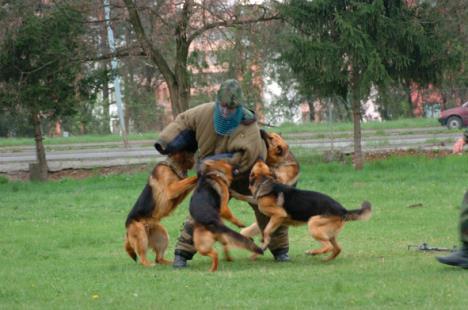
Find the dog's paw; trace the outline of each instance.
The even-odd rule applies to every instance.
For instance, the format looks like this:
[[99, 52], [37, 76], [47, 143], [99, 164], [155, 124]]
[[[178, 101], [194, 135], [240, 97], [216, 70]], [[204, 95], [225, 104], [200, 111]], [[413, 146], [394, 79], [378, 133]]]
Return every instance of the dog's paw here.
[[316, 250], [310, 250], [303, 252], [307, 255], [314, 256], [319, 254], [321, 253], [317, 253]]
[[250, 256], [250, 260], [255, 261], [257, 258], [259, 254], [255, 253]]
[[239, 220], [235, 218], [234, 217], [231, 221], [233, 224], [240, 228], [244, 228], [247, 226]]
[[150, 262], [141, 262], [141, 264], [145, 267], [153, 267], [157, 264]]
[[172, 260], [160, 259], [156, 261], [157, 264], [168, 265], [172, 265], [173, 263], [173, 261]]

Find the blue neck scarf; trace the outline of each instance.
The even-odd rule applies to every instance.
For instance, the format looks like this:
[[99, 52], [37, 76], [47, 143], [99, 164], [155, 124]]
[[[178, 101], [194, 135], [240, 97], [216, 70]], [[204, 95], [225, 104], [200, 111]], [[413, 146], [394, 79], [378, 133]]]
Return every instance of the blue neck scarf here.
[[214, 127], [217, 134], [224, 135], [228, 135], [232, 133], [236, 129], [240, 123], [243, 115], [242, 110], [242, 106], [238, 106], [234, 112], [227, 117], [223, 117], [220, 106], [216, 102], [214, 112]]

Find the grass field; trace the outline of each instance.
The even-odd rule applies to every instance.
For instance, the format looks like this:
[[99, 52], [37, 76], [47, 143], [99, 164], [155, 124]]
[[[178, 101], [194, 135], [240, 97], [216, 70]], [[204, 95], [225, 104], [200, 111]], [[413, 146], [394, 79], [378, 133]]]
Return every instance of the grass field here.
[[[380, 122], [368, 122], [362, 124], [363, 131], [369, 129], [379, 131], [383, 134], [384, 130], [400, 128], [413, 128], [440, 127], [440, 132], [447, 132], [447, 128], [440, 126], [436, 119], [420, 118], [413, 118], [411, 119], [404, 119]], [[331, 128], [335, 131], [353, 131], [353, 124], [350, 122], [337, 122], [332, 124], [324, 122], [317, 124], [313, 123], [301, 124], [294, 124], [286, 123], [278, 127], [271, 128], [271, 130], [280, 132], [286, 134], [301, 132], [307, 132], [317, 134], [329, 133]], [[82, 136], [59, 137], [45, 137], [44, 142], [46, 146], [67, 144], [80, 143], [120, 142], [123, 139], [118, 135], [80, 135]], [[29, 145], [34, 145], [34, 138], [21, 138], [0, 138], [0, 147]], [[158, 132], [149, 132], [140, 134], [129, 134], [128, 141], [155, 140], [158, 136]]]
[[[440, 127], [441, 131], [447, 131], [447, 128], [441, 126], [437, 119], [431, 118], [409, 118], [407, 119], [402, 119], [378, 122], [378, 121], [363, 122], [361, 125], [363, 130], [386, 130], [390, 129], [415, 128]], [[303, 131], [319, 133], [329, 132], [331, 127], [335, 131], [353, 131], [353, 122], [338, 122], [328, 123], [330, 122], [313, 123], [309, 122], [304, 124], [285, 123], [278, 127], [273, 129], [285, 133], [305, 132]]]
[[[0, 309], [301, 309], [465, 309], [468, 302], [468, 271], [444, 266], [433, 258], [438, 254], [420, 252], [407, 247], [425, 242], [433, 246], [450, 247], [458, 244], [457, 225], [461, 199], [468, 186], [468, 156], [452, 156], [431, 159], [424, 157], [396, 157], [368, 163], [363, 171], [357, 172], [350, 165], [337, 162], [324, 163], [313, 157], [300, 155], [302, 173], [299, 187], [323, 191], [338, 199], [348, 208], [357, 208], [365, 198], [373, 203], [373, 218], [368, 222], [349, 222], [338, 239], [344, 251], [336, 260], [324, 264], [319, 258], [304, 255], [304, 251], [319, 245], [308, 237], [305, 227], [290, 228], [290, 263], [275, 263], [269, 253], [252, 263], [245, 251], [233, 250], [234, 262], [230, 263], [221, 260], [219, 273], [208, 273], [210, 259], [196, 255], [186, 270], [174, 270], [167, 265], [147, 269], [133, 262], [123, 250], [124, 223], [128, 212], [146, 182], [146, 173], [111, 176], [98, 176], [82, 180], [64, 180], [46, 183], [12, 182], [0, 178]], [[172, 238], [168, 258], [173, 258], [173, 246], [187, 212], [187, 200], [164, 222]], [[246, 204], [231, 201], [233, 212], [247, 223], [253, 221], [253, 213]], [[423, 206], [409, 208], [417, 203]]]

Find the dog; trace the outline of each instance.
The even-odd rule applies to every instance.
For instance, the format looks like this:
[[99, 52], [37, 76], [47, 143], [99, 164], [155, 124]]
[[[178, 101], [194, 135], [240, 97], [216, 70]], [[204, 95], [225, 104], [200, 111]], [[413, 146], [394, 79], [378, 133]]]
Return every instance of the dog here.
[[[273, 132], [268, 132], [262, 129], [260, 132], [261, 136], [267, 147], [267, 154], [266, 163], [270, 168], [273, 177], [277, 182], [288, 185], [295, 186], [298, 181], [300, 171], [300, 167], [298, 162], [290, 150], [288, 145], [281, 135]], [[241, 230], [240, 233], [245, 236], [252, 238], [262, 233], [256, 221], [249, 226]], [[238, 193], [232, 193], [234, 198]]]
[[288, 145], [281, 135], [273, 132], [268, 132], [264, 130], [260, 130], [261, 136], [267, 146], [267, 154], [266, 163], [269, 167], [274, 178], [277, 182], [288, 185], [293, 186], [297, 183], [300, 171], [300, 167], [298, 162], [290, 150]]
[[364, 201], [360, 209], [352, 210], [347, 210], [338, 202], [325, 194], [313, 191], [301, 190], [294, 187], [279, 183], [274, 180], [273, 175], [269, 167], [263, 160], [259, 159], [254, 165], [249, 176], [249, 186], [254, 198], [257, 202], [260, 212], [271, 218], [263, 232], [263, 242], [261, 247], [264, 251], [270, 242], [271, 234], [281, 225], [298, 225], [307, 224], [309, 231], [313, 238], [322, 243], [322, 248], [307, 251], [306, 254], [315, 255], [331, 252], [331, 255], [325, 260], [328, 261], [335, 259], [340, 253], [341, 249], [336, 239], [346, 222], [358, 220], [368, 220], [371, 216], [371, 203]]
[[196, 249], [201, 255], [211, 257], [212, 263], [209, 271], [214, 272], [218, 270], [218, 255], [213, 246], [216, 241], [219, 241], [223, 246], [225, 256], [227, 261], [232, 261], [229, 251], [228, 245], [234, 245], [248, 250], [256, 254], [263, 254], [263, 250], [256, 245], [252, 240], [243, 236], [225, 225], [221, 218], [228, 220], [239, 227], [245, 227], [241, 221], [234, 216], [228, 206], [229, 196], [229, 187], [233, 178], [233, 169], [231, 165], [224, 161], [220, 160], [205, 160], [200, 167], [198, 182], [190, 200], [189, 209], [191, 215], [194, 220], [194, 231], [193, 235], [194, 245]]
[[126, 234], [124, 247], [129, 256], [136, 261], [138, 256], [142, 265], [148, 267], [155, 265], [146, 258], [148, 247], [152, 248], [156, 255], [155, 263], [164, 264], [171, 264], [172, 262], [163, 258], [168, 245], [169, 240], [167, 232], [163, 225], [159, 222], [164, 218], [170, 215], [196, 185], [197, 180], [197, 176], [187, 177], [187, 171], [193, 167], [194, 163], [194, 153], [182, 150], [168, 155], [165, 161], [157, 163], [148, 179], [147, 183], [133, 207], [128, 216], [125, 224], [126, 228]]

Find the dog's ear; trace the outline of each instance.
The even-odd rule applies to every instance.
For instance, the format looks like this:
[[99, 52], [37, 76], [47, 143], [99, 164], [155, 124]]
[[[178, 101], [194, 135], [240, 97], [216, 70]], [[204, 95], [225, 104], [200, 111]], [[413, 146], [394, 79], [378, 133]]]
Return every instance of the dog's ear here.
[[285, 155], [284, 154], [284, 148], [280, 145], [276, 147], [276, 155], [281, 156]]
[[207, 172], [206, 171], [208, 168], [213, 162], [212, 160], [199, 160], [197, 163], [196, 168], [198, 177], [199, 176], [203, 175]]
[[269, 136], [267, 132], [263, 129], [260, 129], [260, 134], [262, 139], [265, 143], [268, 149], [269, 143], [268, 144]]

